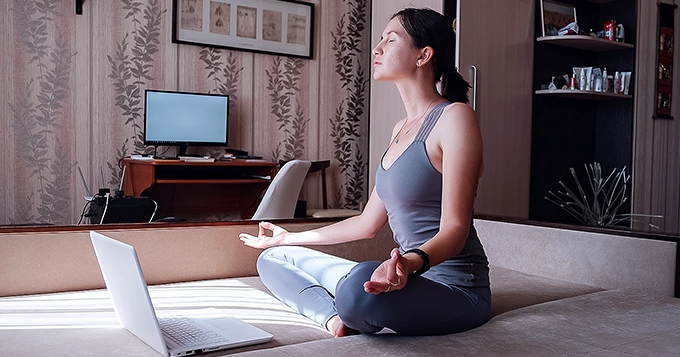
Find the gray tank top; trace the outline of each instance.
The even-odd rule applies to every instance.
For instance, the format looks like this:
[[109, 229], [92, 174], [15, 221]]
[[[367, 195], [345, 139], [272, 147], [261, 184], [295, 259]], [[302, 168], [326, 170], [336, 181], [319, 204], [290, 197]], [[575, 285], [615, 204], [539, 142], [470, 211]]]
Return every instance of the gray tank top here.
[[[427, 155], [425, 144], [426, 140], [448, 103], [440, 103], [428, 114], [410, 146], [401, 154], [388, 169], [384, 169], [381, 161], [376, 174], [376, 192], [386, 206], [390, 226], [394, 234], [394, 239], [400, 246], [401, 252], [418, 247], [430, 239], [438, 232], [441, 218], [442, 174], [434, 168]], [[488, 261], [471, 219], [469, 234], [463, 249], [459, 254], [433, 267], [422, 276], [442, 283], [470, 287], [481, 287], [489, 285], [488, 268]]]

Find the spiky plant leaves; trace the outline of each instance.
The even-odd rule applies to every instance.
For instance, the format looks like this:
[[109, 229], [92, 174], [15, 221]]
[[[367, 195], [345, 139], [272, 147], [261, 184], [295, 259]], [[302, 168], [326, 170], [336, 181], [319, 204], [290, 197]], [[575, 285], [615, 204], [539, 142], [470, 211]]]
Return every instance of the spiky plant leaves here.
[[[619, 172], [615, 167], [605, 179], [602, 173], [601, 163], [595, 162], [591, 164], [584, 164], [587, 178], [587, 182], [590, 192], [586, 192], [574, 168], [569, 168], [576, 186], [576, 192], [559, 180], [559, 184], [565, 191], [548, 192], [551, 197], [543, 197], [561, 208], [584, 225], [603, 227], [615, 226], [627, 222], [640, 221], [637, 217], [646, 217], [663, 218], [659, 215], [634, 214], [630, 213], [621, 214], [617, 213], [627, 201], [626, 190], [630, 175], [626, 174], [625, 165]], [[651, 227], [659, 228], [653, 224], [644, 222]]]

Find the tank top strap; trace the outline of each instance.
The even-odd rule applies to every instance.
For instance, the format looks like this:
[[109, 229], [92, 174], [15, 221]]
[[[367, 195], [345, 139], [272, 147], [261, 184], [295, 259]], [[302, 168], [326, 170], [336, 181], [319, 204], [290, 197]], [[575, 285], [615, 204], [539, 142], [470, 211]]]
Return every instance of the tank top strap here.
[[434, 107], [430, 112], [425, 119], [414, 140], [415, 141], [422, 141], [424, 142], [427, 138], [443, 112], [444, 108], [451, 103], [449, 102], [443, 102]]

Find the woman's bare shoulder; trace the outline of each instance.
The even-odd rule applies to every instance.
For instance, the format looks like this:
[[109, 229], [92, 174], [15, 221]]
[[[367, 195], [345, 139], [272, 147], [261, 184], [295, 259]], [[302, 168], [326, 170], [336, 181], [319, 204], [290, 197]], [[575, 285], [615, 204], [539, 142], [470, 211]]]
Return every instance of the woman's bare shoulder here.
[[457, 102], [447, 105], [442, 114], [442, 116], [450, 116], [469, 117], [476, 118], [476, 114], [474, 110], [466, 103]]
[[475, 111], [468, 105], [464, 103], [451, 103], [444, 110], [437, 125], [449, 128], [471, 127], [470, 129], [478, 128], [479, 125]]

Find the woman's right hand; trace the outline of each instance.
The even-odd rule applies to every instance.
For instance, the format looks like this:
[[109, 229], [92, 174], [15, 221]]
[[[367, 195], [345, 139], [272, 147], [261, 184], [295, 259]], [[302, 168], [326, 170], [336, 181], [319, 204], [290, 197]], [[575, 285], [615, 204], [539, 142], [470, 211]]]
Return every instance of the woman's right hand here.
[[[268, 222], [259, 222], [259, 232], [257, 236], [255, 236], [245, 233], [241, 233], [239, 236], [240, 240], [246, 245], [254, 248], [258, 248], [262, 249], [282, 244], [285, 238], [289, 233], [288, 231], [278, 226]], [[268, 236], [266, 231], [271, 231], [273, 235]]]

